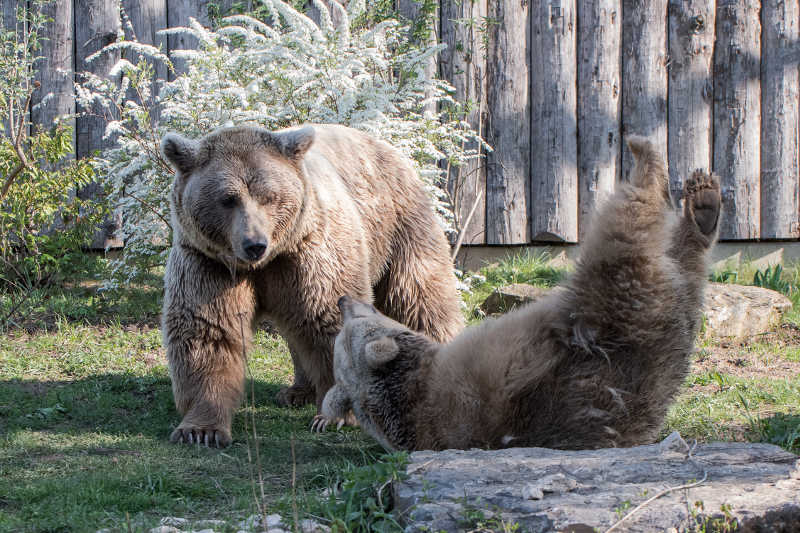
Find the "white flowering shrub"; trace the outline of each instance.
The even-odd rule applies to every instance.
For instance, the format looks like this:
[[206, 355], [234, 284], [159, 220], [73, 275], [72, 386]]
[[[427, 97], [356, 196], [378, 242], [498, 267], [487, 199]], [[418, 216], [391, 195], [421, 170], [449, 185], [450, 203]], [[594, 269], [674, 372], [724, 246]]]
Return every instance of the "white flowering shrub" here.
[[[99, 110], [107, 119], [106, 135], [116, 137], [116, 145], [103, 154], [105, 178], [114, 200], [125, 216], [118, 236], [126, 242], [122, 257], [116, 264], [116, 281], [131, 279], [148, 267], [164, 261], [170, 239], [168, 194], [173, 172], [158, 150], [161, 136], [171, 130], [190, 136], [201, 136], [218, 127], [249, 123], [276, 129], [308, 122], [345, 124], [386, 140], [415, 161], [420, 176], [429, 191], [445, 228], [452, 229], [453, 218], [443, 181], [448, 168], [478, 156], [477, 151], [464, 149], [473, 141], [488, 148], [464, 120], [463, 107], [452, 99], [453, 88], [444, 81], [424, 78], [424, 65], [442, 46], [410, 43], [407, 29], [390, 19], [365, 28], [350, 22], [364, 19], [365, 2], [353, 0], [344, 7], [330, 1], [334, 17], [323, 2], [315, 1], [321, 20], [320, 25], [281, 0], [262, 0], [265, 21], [244, 14], [223, 18], [216, 30], [205, 28], [192, 19], [190, 27], [165, 29], [162, 34], [189, 33], [200, 42], [197, 50], [172, 51], [172, 57], [184, 59], [187, 67], [171, 81], [153, 80], [152, 61], [164, 62], [172, 72], [170, 60], [157, 48], [136, 42], [128, 24], [123, 38], [97, 53], [103, 54], [121, 51], [122, 57], [106, 78], [88, 74], [78, 89], [80, 104]], [[139, 56], [135, 64], [124, 57]], [[331, 19], [342, 21], [335, 28]]]

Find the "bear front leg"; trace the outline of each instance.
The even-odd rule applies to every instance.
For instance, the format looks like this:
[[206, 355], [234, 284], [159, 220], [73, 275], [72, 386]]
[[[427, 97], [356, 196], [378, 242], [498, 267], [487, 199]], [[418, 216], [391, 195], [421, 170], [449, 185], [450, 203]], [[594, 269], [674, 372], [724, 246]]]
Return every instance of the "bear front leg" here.
[[196, 443], [225, 448], [232, 442], [231, 429], [232, 417], [242, 398], [246, 360], [245, 351], [251, 340], [255, 303], [254, 293], [248, 280], [234, 281], [227, 269], [202, 256], [178, 248], [171, 251], [165, 278], [165, 296], [162, 327], [176, 408], [183, 416], [183, 420], [170, 436], [171, 442]]

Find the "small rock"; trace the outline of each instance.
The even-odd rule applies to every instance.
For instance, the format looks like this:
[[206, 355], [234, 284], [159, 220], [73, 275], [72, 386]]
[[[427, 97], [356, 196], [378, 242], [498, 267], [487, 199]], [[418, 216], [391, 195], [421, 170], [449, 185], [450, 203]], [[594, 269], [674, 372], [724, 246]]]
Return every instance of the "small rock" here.
[[206, 528], [224, 528], [227, 524], [224, 520], [211, 519], [207, 519], [198, 521], [194, 524], [195, 527]]
[[189, 521], [185, 518], [175, 517], [165, 517], [161, 519], [160, 524], [163, 526], [167, 526], [182, 527], [187, 525]]
[[742, 338], [767, 332], [779, 323], [783, 314], [792, 308], [792, 302], [782, 294], [772, 290], [759, 287], [719, 283], [708, 283], [705, 295], [704, 313], [706, 321], [706, 332], [712, 336]]
[[535, 301], [540, 298], [551, 290], [522, 283], [520, 284], [514, 284], [498, 288], [480, 305], [480, 309], [488, 315], [508, 312], [512, 309], [526, 304]]
[[690, 449], [689, 445], [685, 441], [677, 431], [673, 431], [664, 439], [658, 444], [659, 451], [660, 453], [673, 452], [687, 453]]
[[279, 528], [270, 528], [272, 529], [268, 529], [267, 533], [291, 533], [286, 530]]
[[304, 533], [326, 533], [330, 532], [330, 528], [315, 521], [310, 519], [305, 519], [300, 522], [300, 530]]
[[214, 529], [210, 528], [207, 528], [197, 531], [194, 530], [190, 532], [192, 533], [215, 533]]
[[183, 531], [173, 526], [167, 525], [162, 525], [155, 528], [150, 529], [149, 533], [181, 533]]
[[278, 514], [271, 514], [266, 517], [266, 524], [267, 528], [274, 528], [282, 524], [282, 517]]
[[251, 531], [257, 528], [261, 525], [261, 516], [254, 514], [242, 521], [240, 521], [237, 527], [243, 530]]

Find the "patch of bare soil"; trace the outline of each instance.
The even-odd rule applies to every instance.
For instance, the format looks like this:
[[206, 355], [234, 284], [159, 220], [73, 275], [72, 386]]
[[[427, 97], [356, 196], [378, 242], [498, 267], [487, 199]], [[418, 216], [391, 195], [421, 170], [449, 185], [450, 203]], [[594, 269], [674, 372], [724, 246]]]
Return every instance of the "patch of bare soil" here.
[[787, 354], [800, 350], [800, 328], [791, 324], [784, 324], [771, 332], [738, 340], [722, 339], [716, 340], [707, 347], [699, 349], [692, 364], [692, 372], [698, 374], [715, 371], [741, 378], [791, 379], [800, 375], [800, 361], [788, 360]]

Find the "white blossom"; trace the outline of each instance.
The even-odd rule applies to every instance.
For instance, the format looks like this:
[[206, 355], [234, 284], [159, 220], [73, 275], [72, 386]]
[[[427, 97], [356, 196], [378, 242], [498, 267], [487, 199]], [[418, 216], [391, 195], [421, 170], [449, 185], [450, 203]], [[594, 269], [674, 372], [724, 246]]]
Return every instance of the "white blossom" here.
[[[192, 18], [188, 28], [163, 29], [162, 35], [189, 34], [200, 41], [198, 50], [172, 50], [171, 57], [185, 60], [185, 72], [174, 73], [173, 80], [153, 80], [153, 62], [164, 62], [172, 72], [170, 60], [157, 48], [130, 40], [115, 42], [97, 54], [121, 50], [129, 59], [134, 51], [140, 58], [136, 64], [124, 59], [118, 61], [106, 79], [86, 72], [76, 91], [80, 106], [102, 110], [109, 122], [105, 133], [117, 142], [103, 154], [106, 185], [124, 218], [117, 236], [126, 242], [122, 257], [115, 265], [118, 279], [132, 279], [150, 265], [163, 263], [171, 235], [169, 224], [169, 191], [173, 173], [160, 153], [160, 138], [170, 130], [197, 138], [222, 125], [257, 124], [272, 130], [305, 123], [339, 123], [364, 131], [393, 145], [413, 160], [444, 228], [452, 230], [453, 217], [444, 186], [446, 167], [480, 156], [474, 146], [490, 149], [463, 119], [464, 113], [452, 96], [454, 89], [445, 81], [425, 78], [423, 70], [430, 57], [443, 49], [441, 45], [414, 45], [409, 42], [408, 29], [391, 19], [369, 28], [352, 29], [350, 22], [365, 11], [364, 1], [353, 1], [335, 14], [340, 26], [334, 28], [330, 11], [318, 0], [315, 5], [323, 15], [321, 27], [284, 1], [261, 0], [271, 13], [266, 23], [246, 15], [226, 16], [216, 30], [205, 28]], [[437, 104], [442, 113], [426, 111], [427, 103]]]

